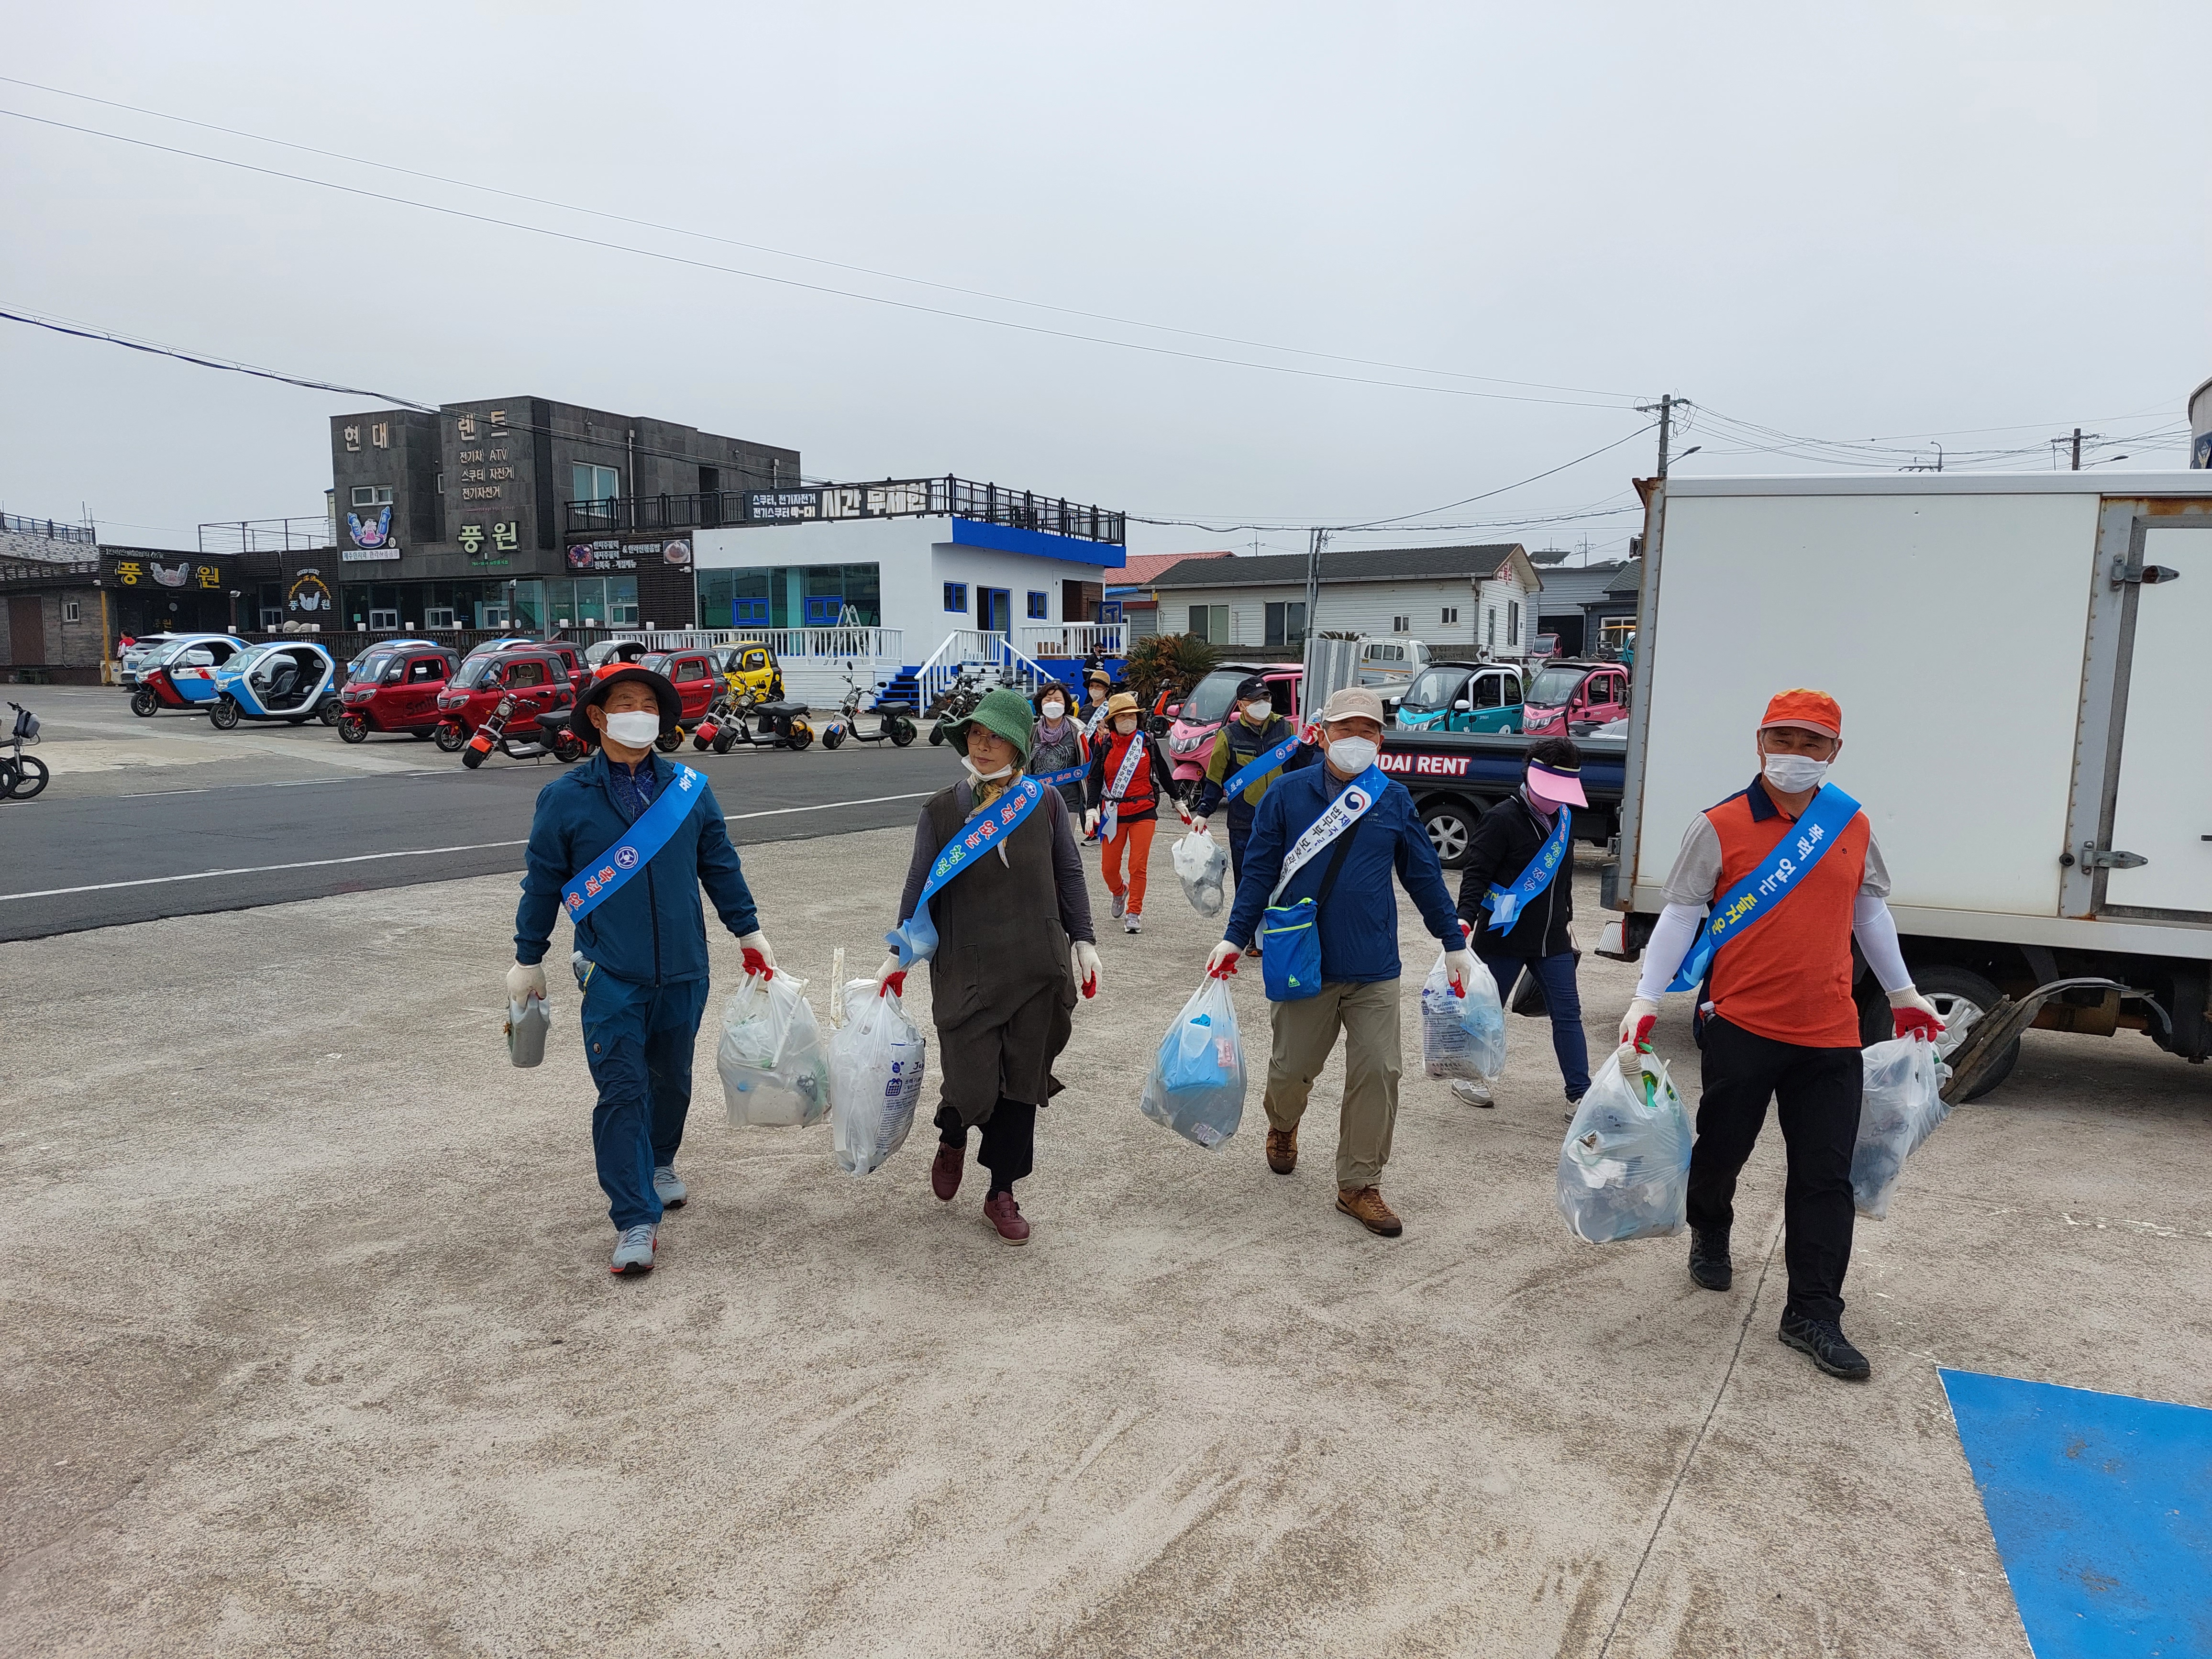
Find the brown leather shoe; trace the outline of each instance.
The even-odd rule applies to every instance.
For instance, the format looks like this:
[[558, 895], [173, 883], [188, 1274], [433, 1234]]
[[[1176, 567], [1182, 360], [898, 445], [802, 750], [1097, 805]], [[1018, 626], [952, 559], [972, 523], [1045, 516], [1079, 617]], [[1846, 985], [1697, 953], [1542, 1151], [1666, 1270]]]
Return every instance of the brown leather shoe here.
[[939, 1200], [949, 1201], [956, 1195], [961, 1181], [965, 1155], [965, 1147], [951, 1146], [940, 1141], [930, 1169], [931, 1186], [935, 1195]]
[[1287, 1131], [1276, 1130], [1271, 1127], [1266, 1136], [1266, 1158], [1270, 1169], [1275, 1173], [1287, 1175], [1295, 1170], [1297, 1154], [1297, 1133], [1296, 1128]]
[[1001, 1241], [1009, 1245], [1024, 1245], [1030, 1237], [1030, 1225], [1020, 1213], [1017, 1202], [1011, 1191], [987, 1197], [983, 1213], [995, 1229]]
[[1382, 1237], [1397, 1237], [1403, 1232], [1402, 1223], [1383, 1200], [1378, 1188], [1371, 1186], [1354, 1190], [1340, 1190], [1336, 1203], [1337, 1209], [1357, 1219], [1370, 1231]]

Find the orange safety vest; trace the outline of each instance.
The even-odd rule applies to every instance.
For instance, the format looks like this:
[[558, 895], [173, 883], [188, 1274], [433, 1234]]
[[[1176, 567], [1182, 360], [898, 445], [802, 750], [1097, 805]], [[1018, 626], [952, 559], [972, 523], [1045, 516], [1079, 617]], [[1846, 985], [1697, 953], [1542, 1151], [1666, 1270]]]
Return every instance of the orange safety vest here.
[[[1863, 879], [1872, 829], [1863, 811], [1851, 819], [1834, 844], [1763, 923], [1724, 945], [1713, 957], [1708, 996], [1720, 1018], [1771, 1040], [1813, 1048], [1859, 1048], [1859, 1020], [1852, 993], [1852, 915]], [[1723, 860], [1715, 891], [1723, 893], [1759, 868], [1796, 822], [1780, 810], [1759, 781], [1707, 811], [1705, 816], [1718, 835]]]

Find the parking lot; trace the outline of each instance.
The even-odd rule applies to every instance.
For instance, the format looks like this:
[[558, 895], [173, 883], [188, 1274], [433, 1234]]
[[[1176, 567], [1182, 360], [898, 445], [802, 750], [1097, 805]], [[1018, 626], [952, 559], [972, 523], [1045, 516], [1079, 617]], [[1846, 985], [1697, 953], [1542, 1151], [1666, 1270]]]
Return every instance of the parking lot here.
[[[610, 1279], [572, 994], [556, 985], [556, 1032], [541, 1070], [510, 1069], [498, 1033], [514, 890], [509, 875], [440, 882], [0, 945], [13, 1097], [0, 1173], [17, 1260], [7, 1283], [1, 1612], [11, 1652], [1954, 1655], [2030, 1651], [1938, 1367], [2212, 1407], [2212, 1079], [2141, 1042], [2035, 1033], [2004, 1090], [1956, 1113], [1909, 1164], [1889, 1220], [1859, 1224], [1845, 1323], [1875, 1366], [1869, 1385], [1831, 1382], [1778, 1343], [1782, 1155], [1771, 1133], [1745, 1172], [1733, 1292], [1692, 1286], [1680, 1239], [1595, 1248], [1570, 1238], [1553, 1200], [1563, 1103], [1542, 1026], [1516, 1018], [1498, 1109], [1478, 1113], [1409, 1074], [1385, 1190], [1407, 1222], [1401, 1241], [1375, 1240], [1330, 1207], [1335, 1071], [1319, 1085], [1297, 1173], [1267, 1171], [1256, 1092], [1237, 1136], [1206, 1154], [1139, 1115], [1142, 1072], [1216, 933], [1182, 901], [1161, 852], [1143, 935], [1105, 934], [1103, 994], [1081, 1009], [1024, 1198], [1035, 1242], [1006, 1251], [981, 1223], [975, 1181], [949, 1206], [927, 1191], [927, 1128], [872, 1178], [834, 1172], [825, 1129], [734, 1132], [723, 1122], [708, 1027], [684, 1170], [695, 1198], [664, 1230], [662, 1268], [641, 1282]], [[771, 843], [732, 823], [778, 951], [823, 1006], [835, 947], [872, 967], [906, 860], [902, 828]], [[1635, 970], [1584, 957], [1592, 1041], [1607, 1042]], [[731, 777], [907, 757], [732, 756]], [[1407, 1031], [1432, 946], [1403, 911]], [[1693, 1102], [1697, 1063], [1680, 1006], [1658, 1033]], [[1248, 1043], [1265, 1044], [1265, 1006], [1252, 975], [1235, 987]], [[245, 796], [254, 801], [396, 785], [383, 777]], [[237, 782], [228, 758], [177, 764], [217, 787]], [[735, 942], [719, 939], [717, 1004], [736, 981]], [[1584, 854], [1577, 895], [1591, 935], [1595, 867]], [[120, 812], [122, 793], [86, 781], [79, 802]], [[300, 766], [416, 756], [403, 745]]]

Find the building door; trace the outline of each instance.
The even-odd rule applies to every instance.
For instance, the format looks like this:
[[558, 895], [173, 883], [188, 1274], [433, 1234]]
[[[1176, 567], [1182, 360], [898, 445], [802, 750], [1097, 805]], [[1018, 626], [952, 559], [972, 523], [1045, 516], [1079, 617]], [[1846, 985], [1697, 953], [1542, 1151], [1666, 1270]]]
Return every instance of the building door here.
[[9, 628], [12, 663], [18, 665], [45, 665], [46, 659], [42, 601], [37, 595], [9, 599]]
[[1010, 590], [978, 587], [977, 592], [977, 627], [983, 631], [1011, 633], [1012, 623]]

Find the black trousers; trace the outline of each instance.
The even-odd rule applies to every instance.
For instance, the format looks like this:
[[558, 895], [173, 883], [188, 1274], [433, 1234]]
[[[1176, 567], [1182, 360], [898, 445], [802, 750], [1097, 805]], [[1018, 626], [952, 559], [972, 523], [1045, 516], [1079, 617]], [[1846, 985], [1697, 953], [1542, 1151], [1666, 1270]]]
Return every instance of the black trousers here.
[[1835, 1321], [1845, 1306], [1840, 1292], [1850, 1260], [1854, 1220], [1850, 1166], [1861, 1105], [1863, 1069], [1858, 1048], [1808, 1048], [1771, 1040], [1714, 1016], [1704, 1024], [1701, 1098], [1688, 1180], [1687, 1220], [1698, 1231], [1730, 1227], [1736, 1180], [1763, 1127], [1769, 1100], [1774, 1101], [1787, 1152], [1784, 1224], [1790, 1311], [1808, 1317]]
[[[976, 1162], [992, 1173], [991, 1192], [1010, 1189], [1013, 1182], [1031, 1174], [1033, 1165], [1034, 1131], [1037, 1106], [1000, 1097], [982, 1126]], [[954, 1107], [941, 1107], [934, 1120], [944, 1145], [965, 1148], [967, 1131]]]

